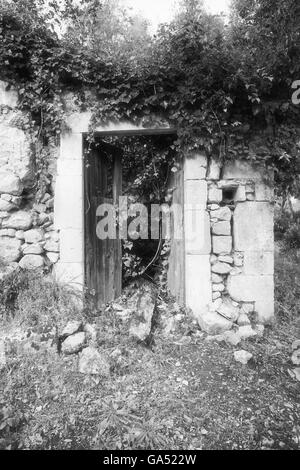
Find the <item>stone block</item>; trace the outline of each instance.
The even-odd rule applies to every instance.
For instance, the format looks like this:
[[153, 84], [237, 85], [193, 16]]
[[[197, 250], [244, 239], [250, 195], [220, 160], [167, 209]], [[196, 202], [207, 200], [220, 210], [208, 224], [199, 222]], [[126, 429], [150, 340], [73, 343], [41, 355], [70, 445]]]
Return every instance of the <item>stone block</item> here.
[[0, 201], [0, 211], [6, 211], [8, 212], [14, 209], [15, 207], [15, 205], [10, 202], [6, 200], [1, 198]]
[[237, 202], [242, 202], [246, 201], [246, 193], [245, 186], [243, 185], [239, 185], [236, 192], [234, 199]]
[[219, 261], [224, 263], [233, 264], [233, 257], [228, 255], [222, 255], [218, 256], [218, 258]]
[[233, 257], [234, 261], [234, 265], [238, 267], [242, 267], [244, 263], [244, 253], [239, 252], [235, 252]]
[[213, 219], [217, 219], [223, 221], [229, 221], [231, 220], [232, 214], [231, 210], [227, 207], [222, 207], [222, 208], [212, 211], [211, 212], [211, 218]]
[[8, 237], [12, 237], [12, 238], [16, 236], [16, 231], [13, 229], [0, 229], [0, 237], [4, 237], [4, 236]]
[[274, 283], [273, 276], [261, 275], [252, 276], [243, 274], [235, 276], [229, 275], [227, 283], [227, 290], [232, 299], [238, 302], [255, 302], [255, 309], [260, 323], [266, 323], [273, 320], [274, 314]]
[[260, 180], [266, 169], [260, 169], [254, 166], [247, 162], [243, 161], [235, 161], [226, 164], [223, 170], [223, 179], [249, 179]]
[[208, 180], [219, 180], [220, 176], [221, 168], [221, 163], [215, 159], [212, 158], [210, 162], [207, 177]]
[[237, 322], [235, 321], [237, 320], [239, 315], [239, 311], [238, 307], [234, 306], [230, 300], [226, 298], [226, 300], [225, 298], [219, 307], [218, 306], [217, 312], [224, 316], [229, 320], [233, 322]]
[[83, 138], [81, 133], [67, 133], [62, 135], [61, 139], [60, 152], [60, 160], [83, 160]]
[[[54, 252], [59, 253], [60, 249], [60, 247], [59, 243], [54, 241], [50, 239], [49, 241], [48, 239], [44, 246], [45, 251], [50, 252]], [[73, 260], [74, 263], [77, 260]], [[73, 232], [72, 230], [71, 232]]]
[[232, 237], [230, 236], [214, 236], [212, 237], [213, 249], [213, 253], [216, 254], [227, 254], [231, 253], [232, 249]]
[[232, 268], [229, 264], [224, 263], [220, 262], [216, 262], [218, 263], [213, 264], [212, 269], [211, 267], [212, 272], [217, 274], [221, 274], [226, 275], [224, 274], [229, 274]]
[[70, 228], [77, 229], [83, 229], [83, 179], [82, 175], [60, 175], [56, 180], [54, 213], [55, 215], [55, 227], [58, 229], [66, 229]]
[[274, 187], [272, 187], [263, 182], [256, 182], [255, 187], [255, 199], [256, 201], [269, 202], [273, 202], [274, 200]]
[[234, 357], [236, 361], [244, 365], [247, 365], [250, 360], [252, 359], [253, 355], [250, 353], [244, 350], [234, 351]]
[[[24, 131], [16, 127], [15, 126], [15, 122], [24, 118], [24, 113], [11, 112], [5, 115], [4, 119], [0, 117], [0, 165], [2, 169], [11, 172], [19, 177], [21, 181], [32, 166], [32, 152], [30, 140]], [[22, 186], [26, 186], [26, 181], [25, 179]]]
[[25, 231], [24, 234], [24, 238], [26, 243], [31, 243], [35, 244], [43, 240], [44, 238], [44, 232], [40, 229], [31, 229], [33, 230]]
[[212, 283], [216, 284], [221, 283], [223, 283], [223, 277], [217, 274], [213, 273], [212, 274]]
[[184, 167], [184, 179], [185, 181], [190, 180], [201, 180], [206, 178], [207, 159], [205, 155], [198, 154], [194, 154], [186, 157]]
[[202, 210], [203, 211], [185, 211], [185, 247], [186, 253], [191, 254], [211, 254], [211, 248], [210, 225], [209, 215], [206, 211]]
[[270, 252], [246, 251], [244, 255], [244, 273], [247, 275], [274, 275], [274, 253]]
[[67, 355], [71, 354], [75, 354], [81, 351], [84, 347], [86, 343], [86, 337], [85, 332], [80, 332], [73, 335], [69, 336], [68, 336], [62, 344], [62, 352]]
[[10, 217], [2, 222], [2, 228], [12, 228], [16, 230], [28, 230], [32, 225], [32, 216], [30, 212], [23, 211], [20, 211], [13, 213]]
[[192, 209], [196, 210], [202, 208], [206, 209], [208, 192], [207, 186], [207, 182], [202, 180], [193, 181], [189, 180], [185, 182], [185, 203], [188, 207], [188, 209]]
[[29, 244], [28, 246], [24, 245], [23, 254], [23, 255], [27, 255], [32, 254], [39, 255], [43, 253], [44, 251], [43, 247], [41, 245], [37, 244]]
[[103, 354], [102, 354], [96, 349], [92, 347], [89, 347], [84, 349], [80, 355], [78, 367], [79, 372], [83, 374], [96, 375], [101, 377], [105, 377], [109, 376], [110, 372], [110, 368], [109, 363]]
[[251, 327], [251, 323], [250, 325], [247, 325], [239, 326], [238, 331], [238, 333], [242, 340], [246, 340], [252, 337], [253, 337], [257, 336], [257, 332]]
[[224, 284], [220, 283], [216, 284], [213, 284], [212, 287], [212, 291], [215, 292], [224, 292], [225, 288]]
[[[84, 248], [84, 238], [83, 234], [80, 230], [70, 229], [67, 230], [63, 229], [60, 233], [60, 258], [62, 263], [84, 263], [84, 254], [83, 256]], [[57, 251], [55, 250], [48, 250], [51, 251]]]
[[234, 212], [233, 221], [233, 226], [235, 250], [240, 251], [273, 251], [274, 244], [273, 225], [274, 210], [271, 204], [263, 202], [248, 202], [248, 201], [242, 204], [238, 204]]
[[17, 230], [16, 232], [15, 230], [15, 235], [17, 239], [22, 240], [24, 240], [25, 234], [24, 236], [24, 231], [22, 230]]
[[256, 300], [255, 305], [255, 310], [257, 314], [257, 319], [259, 323], [266, 324], [271, 324], [273, 323], [275, 319], [274, 304], [274, 291], [273, 287], [269, 286], [264, 299], [260, 299]]
[[83, 173], [83, 161], [80, 159], [59, 159], [57, 163], [57, 174], [63, 176], [67, 175], [72, 176], [81, 176]]
[[20, 260], [19, 265], [22, 269], [31, 270], [43, 267], [44, 265], [44, 259], [43, 257], [39, 255], [29, 254], [30, 255], [26, 255]]
[[208, 311], [212, 302], [211, 272], [210, 257], [209, 255], [186, 255], [186, 274], [185, 272], [186, 280], [186, 304], [193, 312], [197, 319], [201, 313]]
[[231, 329], [233, 325], [233, 323], [227, 320], [216, 312], [211, 311], [200, 314], [198, 318], [198, 322], [201, 329], [210, 335], [218, 335], [223, 333]]
[[223, 179], [223, 180], [218, 181], [217, 185], [219, 189], [225, 190], [229, 190], [229, 189], [237, 191], [238, 187], [239, 187], [239, 183], [238, 181], [226, 180]]
[[231, 234], [231, 225], [229, 221], [222, 221], [215, 223], [212, 227], [212, 233], [215, 235], [219, 235], [230, 236]]
[[238, 318], [237, 323], [240, 326], [247, 326], [251, 325], [251, 323], [246, 313], [242, 312], [241, 312]]
[[17, 261], [20, 257], [21, 241], [14, 238], [6, 237], [0, 237], [0, 259], [5, 263], [11, 263]]
[[8, 83], [4, 82], [5, 81], [0, 81], [0, 106], [6, 106], [10, 108], [14, 108], [17, 107], [18, 101], [18, 94], [16, 90], [12, 88], [8, 88]]
[[19, 177], [10, 171], [6, 170], [8, 169], [3, 170], [4, 169], [0, 170], [0, 193], [4, 193], [16, 196], [18, 196], [22, 193], [23, 189], [23, 186]]
[[222, 191], [216, 187], [210, 187], [208, 193], [208, 202], [211, 203], [218, 203], [222, 201]]
[[84, 266], [83, 262], [81, 263], [67, 263], [59, 261], [55, 266], [54, 272], [57, 280], [59, 282], [65, 283], [80, 291], [82, 291], [84, 284]]
[[[212, 300], [215, 301], [219, 299], [220, 299], [222, 303], [221, 297], [221, 293], [219, 292], [213, 292], [212, 295]], [[216, 310], [215, 305], [214, 306], [215, 302], [213, 302], [213, 310]]]
[[47, 252], [46, 255], [50, 262], [53, 264], [57, 263], [59, 259], [59, 253], [51, 252]]

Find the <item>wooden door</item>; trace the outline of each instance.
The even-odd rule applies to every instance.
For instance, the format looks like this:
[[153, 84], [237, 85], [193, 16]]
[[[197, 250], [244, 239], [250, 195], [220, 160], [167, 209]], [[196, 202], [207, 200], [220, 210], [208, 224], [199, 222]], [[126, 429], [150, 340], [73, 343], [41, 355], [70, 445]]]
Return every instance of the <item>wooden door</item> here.
[[102, 240], [97, 237], [96, 231], [98, 220], [96, 214], [98, 206], [103, 203], [109, 203], [117, 205], [122, 192], [122, 174], [121, 151], [115, 147], [108, 144], [101, 143], [101, 145], [93, 147], [85, 157], [85, 263], [85, 279], [87, 287], [93, 294], [95, 299], [95, 304], [99, 308], [120, 296], [122, 287], [122, 260], [121, 241], [118, 236], [118, 226], [117, 229], [117, 238]]

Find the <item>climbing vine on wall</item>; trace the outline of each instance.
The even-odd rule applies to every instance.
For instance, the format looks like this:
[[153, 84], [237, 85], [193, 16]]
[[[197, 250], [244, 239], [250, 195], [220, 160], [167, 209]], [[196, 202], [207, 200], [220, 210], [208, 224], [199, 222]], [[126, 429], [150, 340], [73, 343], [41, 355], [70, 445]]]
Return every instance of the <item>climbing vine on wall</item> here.
[[300, 108], [291, 103], [291, 83], [300, 78], [299, 65], [299, 7], [296, 0], [285, 2], [262, 0], [254, 2], [235, 1], [231, 23], [227, 26], [218, 18], [207, 14], [194, 2], [186, 2], [186, 7], [170, 25], [163, 25], [154, 38], [149, 36], [143, 23], [139, 23], [140, 34], [133, 36], [129, 18], [123, 13], [122, 21], [114, 24], [105, 20], [107, 1], [87, 0], [75, 8], [72, 1], [58, 2], [53, 0], [45, 10], [43, 0], [8, 1], [0, 0], [0, 25], [0, 78], [17, 87], [20, 95], [20, 108], [31, 113], [33, 126], [36, 131], [36, 137], [46, 143], [51, 136], [59, 136], [64, 118], [64, 92], [74, 92], [76, 104], [80, 110], [92, 109], [91, 132], [96, 124], [125, 119], [149, 125], [155, 115], [178, 129], [178, 136], [173, 149], [179, 154], [185, 149], [195, 150], [201, 148], [222, 159], [246, 158], [262, 161], [275, 167], [278, 185], [294, 193], [299, 189], [299, 124]]

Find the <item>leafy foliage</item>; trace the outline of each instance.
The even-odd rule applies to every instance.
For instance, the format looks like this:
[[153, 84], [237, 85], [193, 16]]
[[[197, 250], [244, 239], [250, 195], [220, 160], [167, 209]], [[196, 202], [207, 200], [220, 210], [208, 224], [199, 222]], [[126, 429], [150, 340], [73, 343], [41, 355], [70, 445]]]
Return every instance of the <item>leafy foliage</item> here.
[[24, 325], [33, 326], [54, 326], [63, 322], [68, 318], [76, 318], [80, 316], [80, 309], [77, 304], [80, 299], [80, 293], [76, 292], [68, 286], [58, 282], [54, 279], [46, 276], [40, 271], [32, 272], [17, 270], [6, 276], [0, 282], [0, 315], [2, 320], [5, 319], [9, 321], [13, 319]]
[[300, 249], [300, 213], [292, 214], [286, 210], [282, 210], [279, 214], [276, 215], [275, 222], [275, 236], [277, 240], [283, 241], [284, 245], [287, 250], [292, 249]]
[[[18, 87], [20, 92], [20, 107], [32, 112], [33, 122], [39, 129], [37, 134], [47, 139], [52, 134], [59, 135], [64, 114], [63, 91], [70, 90], [77, 93], [77, 104], [80, 109], [93, 108], [91, 131], [96, 123], [125, 119], [150, 125], [156, 115], [178, 128], [178, 138], [174, 145], [180, 155], [185, 148], [192, 150], [203, 148], [222, 159], [245, 158], [271, 165], [275, 168], [278, 185], [295, 194], [299, 187], [297, 172], [299, 168], [299, 108], [291, 103], [291, 83], [299, 77], [299, 6], [297, 0], [284, 2], [267, 0], [235, 1], [230, 25], [225, 26], [221, 19], [204, 12], [199, 1], [184, 0], [182, 10], [169, 25], [162, 25], [155, 37], [149, 37], [146, 23], [142, 18], [130, 16], [117, 2], [86, 0], [74, 7], [72, 2], [50, 2], [50, 8], [43, 8], [45, 1], [9, 1], [1, 0], [0, 26], [1, 30], [1, 78]], [[92, 96], [85, 90], [93, 90]]]

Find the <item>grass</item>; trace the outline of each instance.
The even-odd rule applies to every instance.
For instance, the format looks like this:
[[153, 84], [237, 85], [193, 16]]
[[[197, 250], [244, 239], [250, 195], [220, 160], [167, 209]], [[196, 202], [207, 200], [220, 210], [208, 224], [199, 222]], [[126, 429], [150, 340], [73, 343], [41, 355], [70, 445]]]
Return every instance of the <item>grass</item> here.
[[[165, 337], [158, 325], [151, 348], [138, 345], [127, 336], [126, 325], [112, 308], [95, 319], [99, 329], [98, 348], [108, 357], [111, 367], [111, 377], [107, 379], [84, 377], [77, 372], [77, 358], [58, 356], [54, 348], [44, 348], [40, 342], [37, 349], [31, 348], [19, 352], [12, 349], [9, 354], [7, 367], [0, 374], [0, 447], [28, 449], [192, 449], [300, 449], [299, 404], [299, 383], [290, 377], [291, 361], [291, 342], [299, 337], [300, 283], [299, 261], [294, 251], [276, 256], [276, 326], [268, 329], [264, 337], [249, 341], [239, 346], [253, 353], [254, 359], [246, 366], [236, 363], [233, 357], [234, 347], [208, 342], [187, 317], [178, 323], [175, 333]], [[52, 314], [51, 321], [56, 321], [57, 315]], [[169, 303], [170, 312], [174, 306]]]

